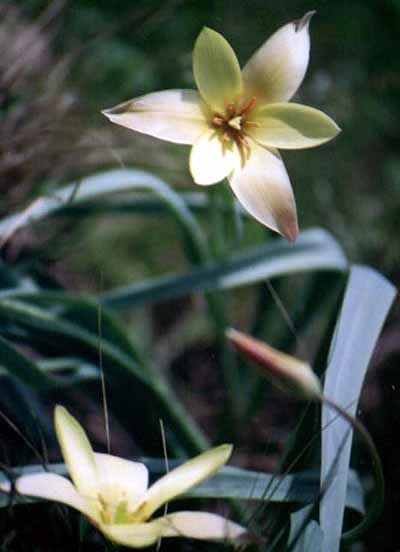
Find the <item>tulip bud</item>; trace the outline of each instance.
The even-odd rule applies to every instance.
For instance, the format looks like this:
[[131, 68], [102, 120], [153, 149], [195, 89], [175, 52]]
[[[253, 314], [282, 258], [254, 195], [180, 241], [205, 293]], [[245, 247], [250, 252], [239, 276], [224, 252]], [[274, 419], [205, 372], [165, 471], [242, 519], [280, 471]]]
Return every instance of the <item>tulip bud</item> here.
[[269, 379], [275, 386], [288, 393], [293, 394], [301, 398], [312, 399], [319, 399], [321, 396], [321, 388], [319, 379], [312, 370], [309, 364], [279, 351], [260, 341], [248, 335], [233, 329], [229, 329], [226, 334], [228, 339], [240, 353], [257, 365], [263, 375]]

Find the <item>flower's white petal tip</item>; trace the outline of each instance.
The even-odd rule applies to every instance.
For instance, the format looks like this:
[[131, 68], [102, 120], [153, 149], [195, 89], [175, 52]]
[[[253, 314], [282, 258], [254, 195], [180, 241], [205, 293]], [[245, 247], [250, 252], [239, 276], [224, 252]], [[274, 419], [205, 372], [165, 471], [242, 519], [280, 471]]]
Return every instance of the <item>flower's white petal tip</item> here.
[[303, 18], [298, 19], [293, 22], [295, 26], [296, 30], [296, 32], [301, 32], [304, 28], [308, 28], [312, 18], [316, 14], [316, 10], [312, 10], [308, 12], [302, 17]]
[[78, 492], [83, 495], [90, 496], [94, 496], [97, 492], [97, 475], [94, 454], [87, 436], [83, 428], [79, 423], [63, 406], [57, 405], [54, 411], [54, 422], [57, 438], [59, 442], [63, 458], [68, 468], [69, 473]]
[[298, 227], [297, 218], [293, 218], [295, 219], [291, 221], [281, 228], [279, 230], [281, 234], [286, 240], [292, 244], [296, 241], [299, 232]]

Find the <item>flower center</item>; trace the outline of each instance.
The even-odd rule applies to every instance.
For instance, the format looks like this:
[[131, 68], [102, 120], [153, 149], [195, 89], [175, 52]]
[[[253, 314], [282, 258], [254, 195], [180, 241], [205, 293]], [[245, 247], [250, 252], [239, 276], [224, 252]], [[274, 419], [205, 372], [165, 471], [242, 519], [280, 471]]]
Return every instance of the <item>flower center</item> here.
[[244, 160], [248, 159], [250, 152], [250, 145], [247, 138], [247, 132], [249, 128], [258, 126], [258, 123], [250, 119], [249, 116], [253, 110], [256, 104], [256, 98], [252, 97], [247, 102], [238, 104], [230, 103], [226, 106], [225, 113], [221, 113], [217, 112], [213, 114], [210, 121], [212, 128], [218, 131], [223, 142], [227, 144], [231, 144], [235, 143], [239, 150]]
[[129, 504], [125, 490], [107, 485], [102, 485], [100, 492], [97, 495], [97, 501], [99, 512], [101, 519], [104, 524], [117, 524], [136, 523], [142, 521], [144, 521], [143, 510], [145, 503], [140, 503], [137, 508], [132, 509], [132, 504]]
[[101, 491], [97, 495], [100, 513], [100, 515], [103, 523], [108, 524], [112, 524], [127, 523], [129, 515], [128, 508], [128, 502], [126, 494], [124, 490], [107, 485], [102, 485]]

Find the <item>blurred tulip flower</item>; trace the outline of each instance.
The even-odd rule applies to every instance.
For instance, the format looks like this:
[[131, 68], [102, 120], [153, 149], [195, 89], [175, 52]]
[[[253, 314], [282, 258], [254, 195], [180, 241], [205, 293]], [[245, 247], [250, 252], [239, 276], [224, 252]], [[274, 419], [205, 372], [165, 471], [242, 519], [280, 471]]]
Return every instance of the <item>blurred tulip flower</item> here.
[[261, 223], [292, 241], [297, 237], [298, 229], [295, 202], [289, 178], [277, 148], [296, 149], [315, 147], [334, 138], [340, 130], [333, 120], [319, 110], [295, 103], [288, 103], [299, 87], [307, 70], [310, 49], [309, 22], [314, 12], [309, 12], [302, 19], [288, 23], [277, 31], [254, 54], [241, 70], [235, 54], [229, 43], [217, 32], [208, 28], [202, 30], [195, 44], [193, 55], [193, 71], [198, 90], [170, 90], [152, 93], [125, 102], [103, 112], [111, 121], [133, 130], [175, 143], [191, 145], [190, 168], [194, 181], [201, 185], [211, 185], [227, 177], [234, 193], [244, 208]]
[[82, 427], [63, 407], [57, 406], [55, 410], [55, 426], [62, 453], [72, 481], [54, 473], [38, 473], [19, 477], [15, 483], [15, 489], [18, 493], [63, 503], [81, 512], [110, 540], [121, 545], [134, 548], [143, 548], [153, 544], [163, 537], [186, 537], [205, 540], [234, 540], [244, 536], [247, 531], [241, 526], [218, 515], [205, 512], [181, 511], [149, 519], [160, 507], [212, 475], [229, 459], [233, 446], [225, 444], [209, 450], [192, 459], [168, 473], [148, 488], [148, 470], [144, 464], [130, 461], [107, 454], [94, 453]]

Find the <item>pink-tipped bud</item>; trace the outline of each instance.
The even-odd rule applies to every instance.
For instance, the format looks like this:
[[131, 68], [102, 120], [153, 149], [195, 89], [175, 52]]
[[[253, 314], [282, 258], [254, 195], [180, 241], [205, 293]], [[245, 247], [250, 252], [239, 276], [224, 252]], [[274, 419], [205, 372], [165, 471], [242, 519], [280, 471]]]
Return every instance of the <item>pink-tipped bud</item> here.
[[312, 370], [309, 364], [279, 351], [260, 341], [248, 335], [233, 329], [229, 329], [226, 334], [229, 340], [239, 352], [258, 366], [262, 374], [269, 379], [275, 385], [286, 392], [303, 398], [312, 399], [319, 399], [321, 396], [321, 388], [319, 379]]

